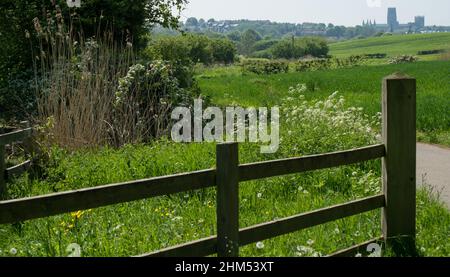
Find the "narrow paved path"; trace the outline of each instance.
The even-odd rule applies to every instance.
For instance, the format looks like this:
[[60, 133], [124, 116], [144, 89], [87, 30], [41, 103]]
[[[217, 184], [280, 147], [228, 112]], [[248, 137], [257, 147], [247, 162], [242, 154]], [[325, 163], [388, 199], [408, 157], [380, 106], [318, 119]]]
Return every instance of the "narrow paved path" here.
[[426, 185], [431, 185], [435, 191], [441, 193], [441, 200], [446, 203], [450, 210], [450, 149], [443, 147], [419, 143], [417, 145], [417, 183], [419, 186]]

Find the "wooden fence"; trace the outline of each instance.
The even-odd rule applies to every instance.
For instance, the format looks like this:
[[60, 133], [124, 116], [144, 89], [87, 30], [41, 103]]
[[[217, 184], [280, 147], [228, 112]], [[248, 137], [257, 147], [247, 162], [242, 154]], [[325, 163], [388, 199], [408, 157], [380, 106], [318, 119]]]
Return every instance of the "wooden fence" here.
[[[383, 79], [383, 143], [353, 150], [303, 157], [239, 165], [237, 142], [217, 145], [216, 169], [206, 170], [83, 189], [21, 199], [0, 201], [0, 224], [7, 224], [109, 205], [213, 187], [217, 187], [217, 235], [196, 241], [141, 255], [140, 257], [195, 257], [216, 254], [220, 257], [235, 257], [239, 255], [239, 247], [290, 233], [336, 220], [382, 208], [382, 237], [338, 252], [334, 256], [347, 256], [375, 241], [383, 240], [386, 244], [401, 255], [410, 254], [415, 250], [416, 168], [416, 80], [407, 77], [390, 76]], [[247, 181], [347, 165], [358, 163], [382, 157], [383, 193], [370, 197], [245, 228], [239, 229], [239, 182]], [[2, 143], [9, 142], [21, 137], [19, 134], [2, 137]]]
[[28, 160], [18, 165], [6, 169], [5, 156], [5, 146], [19, 141], [23, 142], [26, 154], [29, 150], [30, 141], [32, 133], [32, 129], [29, 126], [28, 122], [22, 122], [21, 125], [26, 128], [4, 134], [0, 134], [0, 194], [4, 191], [6, 186], [6, 182], [12, 178], [16, 177], [20, 175], [30, 168], [32, 161]]

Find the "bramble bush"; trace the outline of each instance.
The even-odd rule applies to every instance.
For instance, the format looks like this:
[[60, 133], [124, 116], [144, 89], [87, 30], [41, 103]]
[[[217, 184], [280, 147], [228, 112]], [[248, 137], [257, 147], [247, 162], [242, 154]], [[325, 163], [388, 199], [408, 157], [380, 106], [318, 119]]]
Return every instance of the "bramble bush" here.
[[265, 74], [266, 75], [270, 74], [287, 73], [289, 70], [289, 63], [285, 61], [277, 60], [254, 59], [247, 59], [241, 62], [241, 67], [244, 72], [248, 72], [257, 74], [261, 75]]

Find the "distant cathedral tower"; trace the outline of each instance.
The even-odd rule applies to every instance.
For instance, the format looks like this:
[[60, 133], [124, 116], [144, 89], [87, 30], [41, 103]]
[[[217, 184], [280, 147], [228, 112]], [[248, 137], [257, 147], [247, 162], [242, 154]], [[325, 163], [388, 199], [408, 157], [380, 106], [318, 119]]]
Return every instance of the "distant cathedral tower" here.
[[388, 18], [387, 20], [390, 31], [390, 32], [394, 32], [394, 31], [399, 25], [399, 23], [397, 19], [397, 15], [396, 8], [388, 8]]

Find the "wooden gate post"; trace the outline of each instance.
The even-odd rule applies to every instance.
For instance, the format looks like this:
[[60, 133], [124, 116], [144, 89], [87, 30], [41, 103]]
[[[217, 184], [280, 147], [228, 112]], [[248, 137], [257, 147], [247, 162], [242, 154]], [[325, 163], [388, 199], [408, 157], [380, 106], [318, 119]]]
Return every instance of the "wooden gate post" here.
[[239, 253], [239, 189], [238, 168], [239, 164], [238, 157], [238, 143], [217, 144], [216, 151], [216, 161], [217, 173], [216, 177], [217, 191], [217, 252], [219, 257], [238, 257]]
[[415, 243], [416, 231], [416, 80], [407, 76], [393, 75], [386, 77], [383, 81], [382, 102], [383, 130], [383, 141], [386, 147], [386, 155], [383, 159], [382, 165], [383, 183], [383, 188], [386, 199], [386, 205], [382, 213], [382, 228], [387, 247], [399, 256], [410, 256], [416, 253]]

